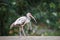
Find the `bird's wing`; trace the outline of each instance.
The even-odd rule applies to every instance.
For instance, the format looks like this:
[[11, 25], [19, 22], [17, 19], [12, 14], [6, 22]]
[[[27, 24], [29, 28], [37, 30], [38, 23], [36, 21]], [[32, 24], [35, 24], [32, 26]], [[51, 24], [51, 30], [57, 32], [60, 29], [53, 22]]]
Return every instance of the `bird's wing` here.
[[25, 16], [18, 18], [15, 22], [15, 24], [21, 24], [25, 22], [26, 18]]
[[26, 19], [26, 18], [27, 17], [23, 16], [19, 18], [15, 21], [18, 21]]

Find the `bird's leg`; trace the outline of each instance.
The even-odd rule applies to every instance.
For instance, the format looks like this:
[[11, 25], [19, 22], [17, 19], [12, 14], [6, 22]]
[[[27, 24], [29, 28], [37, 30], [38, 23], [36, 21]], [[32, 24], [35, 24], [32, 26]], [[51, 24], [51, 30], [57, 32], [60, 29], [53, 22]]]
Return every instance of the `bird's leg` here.
[[23, 27], [23, 26], [21, 26], [21, 29], [25, 37], [25, 33]]
[[25, 37], [25, 33], [23, 28], [26, 23], [26, 21], [22, 26], [21, 24], [21, 29]]
[[21, 33], [22, 29], [20, 27], [19, 29], [19, 33], [20, 37], [22, 34]]
[[27, 25], [27, 29], [26, 34], [29, 35], [28, 31], [29, 33], [29, 22]]
[[25, 22], [22, 26], [21, 24], [22, 28], [25, 24], [28, 24]]
[[29, 35], [31, 33], [32, 27], [31, 23], [30, 21], [27, 25], [27, 34]]
[[30, 21], [30, 26], [29, 27], [31, 31], [32, 29], [32, 25]]

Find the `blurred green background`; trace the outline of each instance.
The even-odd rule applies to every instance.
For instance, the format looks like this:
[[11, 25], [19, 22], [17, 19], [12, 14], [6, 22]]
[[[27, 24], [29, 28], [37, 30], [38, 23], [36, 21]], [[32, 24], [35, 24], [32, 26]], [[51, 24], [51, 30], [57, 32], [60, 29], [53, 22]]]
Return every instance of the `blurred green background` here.
[[[30, 31], [26, 30], [27, 26], [26, 26], [24, 30], [26, 31], [24, 32], [28, 31], [29, 36], [60, 36], [60, 0], [0, 0], [0, 36], [19, 36], [19, 28], [17, 27], [18, 28], [14, 28], [11, 30], [9, 29], [11, 24], [18, 18], [22, 16], [22, 15], [26, 15], [27, 12], [31, 12], [34, 17], [35, 17], [37, 21], [37, 25], [32, 19], [31, 22], [32, 26], [31, 24], [32, 28], [34, 29]], [[32, 31], [33, 31], [33, 32], [32, 33]], [[26, 33], [26, 35], [27, 35], [27, 34]]]

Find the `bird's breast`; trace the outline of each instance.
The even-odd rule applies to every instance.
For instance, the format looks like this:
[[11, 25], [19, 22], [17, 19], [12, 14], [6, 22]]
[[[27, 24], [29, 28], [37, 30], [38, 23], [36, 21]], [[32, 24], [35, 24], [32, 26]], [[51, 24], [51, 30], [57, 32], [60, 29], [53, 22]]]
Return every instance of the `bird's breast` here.
[[28, 19], [26, 19], [25, 23], [29, 23], [31, 21]]

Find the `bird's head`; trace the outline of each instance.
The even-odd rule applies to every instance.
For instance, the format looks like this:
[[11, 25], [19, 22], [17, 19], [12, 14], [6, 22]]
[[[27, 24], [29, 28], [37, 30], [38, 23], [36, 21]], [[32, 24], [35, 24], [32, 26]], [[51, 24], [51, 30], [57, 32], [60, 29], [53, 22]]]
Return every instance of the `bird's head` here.
[[33, 20], [37, 23], [36, 19], [33, 17], [31, 13], [27, 13], [27, 17], [29, 17], [33, 19], [35, 19]]

